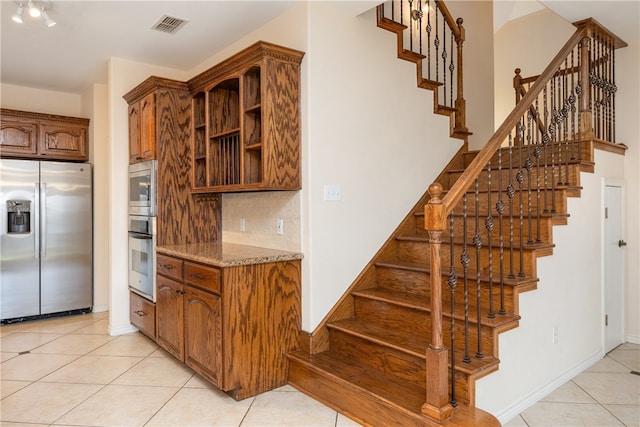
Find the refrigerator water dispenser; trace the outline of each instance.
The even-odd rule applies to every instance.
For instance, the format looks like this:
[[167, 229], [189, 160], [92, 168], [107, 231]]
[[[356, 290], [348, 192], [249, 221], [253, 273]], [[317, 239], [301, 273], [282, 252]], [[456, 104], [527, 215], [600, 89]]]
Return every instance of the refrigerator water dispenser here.
[[8, 224], [7, 234], [27, 234], [31, 232], [30, 227], [31, 201], [27, 200], [7, 200]]

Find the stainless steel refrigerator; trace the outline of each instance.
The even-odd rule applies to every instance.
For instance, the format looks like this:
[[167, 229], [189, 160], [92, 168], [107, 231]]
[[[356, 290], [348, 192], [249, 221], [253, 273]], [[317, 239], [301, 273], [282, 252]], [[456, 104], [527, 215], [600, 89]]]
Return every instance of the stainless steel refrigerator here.
[[0, 159], [0, 320], [4, 322], [59, 313], [82, 311], [90, 311], [93, 305], [92, 212], [92, 172], [90, 164], [82, 163]]

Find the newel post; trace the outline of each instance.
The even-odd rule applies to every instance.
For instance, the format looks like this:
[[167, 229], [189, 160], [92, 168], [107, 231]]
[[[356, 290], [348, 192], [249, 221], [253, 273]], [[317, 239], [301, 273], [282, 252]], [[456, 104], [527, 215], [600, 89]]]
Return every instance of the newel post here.
[[443, 190], [442, 186], [437, 182], [430, 185], [429, 192], [431, 198], [425, 208], [425, 228], [428, 232], [430, 244], [430, 274], [431, 308], [432, 340], [426, 352], [426, 401], [422, 407], [423, 414], [439, 422], [450, 418], [453, 414], [454, 408], [449, 404], [448, 385], [448, 353], [443, 344], [442, 319], [442, 283], [440, 251], [442, 239], [442, 234], [445, 228], [445, 213], [441, 198]]
[[589, 50], [591, 41], [589, 37], [584, 37], [580, 42], [579, 48], [580, 50], [580, 63], [579, 82], [580, 86], [579, 101], [580, 127], [580, 133], [588, 138], [593, 135], [593, 124], [591, 106], [591, 94], [590, 71], [590, 54]]
[[468, 132], [468, 129], [466, 125], [466, 102], [463, 93], [463, 43], [465, 40], [465, 30], [463, 26], [463, 19], [459, 17], [456, 21], [458, 28], [458, 36], [456, 37], [457, 53], [457, 79], [456, 84], [457, 90], [455, 103], [456, 113], [454, 117], [455, 123], [455, 130], [464, 132]]

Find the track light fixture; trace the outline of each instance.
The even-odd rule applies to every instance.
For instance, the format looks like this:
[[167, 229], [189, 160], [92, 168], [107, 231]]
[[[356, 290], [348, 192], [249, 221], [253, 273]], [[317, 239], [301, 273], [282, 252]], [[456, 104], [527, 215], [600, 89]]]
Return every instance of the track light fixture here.
[[[51, 27], [56, 25], [56, 21], [49, 16], [46, 10], [51, 10], [52, 6], [52, 2], [49, 0], [45, 1], [29, 0], [26, 2], [26, 6], [28, 9], [30, 17], [36, 18], [43, 16], [47, 27]], [[13, 21], [22, 24], [23, 20], [25, 6], [25, 2], [19, 1], [16, 13], [12, 17]]]
[[13, 21], [17, 22], [18, 23], [23, 23], [23, 18], [24, 10], [23, 3], [19, 3], [19, 4], [18, 8], [16, 12], [12, 17]]

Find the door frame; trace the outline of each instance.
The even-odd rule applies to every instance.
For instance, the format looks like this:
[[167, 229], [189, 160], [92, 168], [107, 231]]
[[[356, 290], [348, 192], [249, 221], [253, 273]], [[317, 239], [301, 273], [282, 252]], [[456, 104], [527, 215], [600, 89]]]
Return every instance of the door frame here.
[[[605, 257], [605, 233], [606, 229], [605, 224], [605, 219], [606, 197], [607, 186], [620, 187], [621, 191], [621, 232], [624, 240], [626, 229], [626, 217], [625, 213], [626, 201], [626, 186], [624, 180], [603, 177], [601, 188], [601, 285], [601, 296], [602, 296], [600, 317], [601, 317], [602, 332], [601, 336], [602, 348], [605, 353], [607, 352], [606, 345], [606, 329], [605, 324], [606, 304], [606, 280]], [[622, 314], [622, 339], [624, 344], [626, 338], [626, 321], [627, 317], [626, 308], [627, 276], [627, 262], [626, 253], [623, 257], [622, 280], [621, 310]]]

